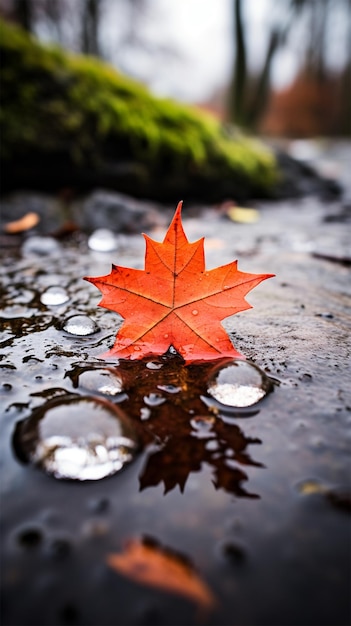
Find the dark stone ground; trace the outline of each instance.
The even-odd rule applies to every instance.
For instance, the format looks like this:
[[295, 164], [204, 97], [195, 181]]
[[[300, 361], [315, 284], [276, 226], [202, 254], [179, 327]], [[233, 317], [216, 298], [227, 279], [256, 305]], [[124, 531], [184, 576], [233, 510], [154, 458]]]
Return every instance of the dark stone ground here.
[[[208, 268], [238, 259], [242, 271], [277, 274], [275, 278], [263, 283], [247, 297], [254, 308], [226, 320], [225, 326], [239, 351], [280, 382], [252, 416], [220, 417], [220, 428], [214, 436], [224, 455], [198, 462], [194, 438], [189, 431], [182, 439], [172, 425], [167, 459], [157, 457], [154, 449], [146, 445], [134, 462], [122, 472], [104, 480], [86, 483], [58, 481], [19, 459], [13, 444], [14, 426], [54, 396], [87, 392], [72, 383], [76, 368], [98, 363], [97, 356], [113, 342], [118, 316], [95, 307], [100, 298], [95, 288], [80, 277], [109, 273], [111, 262], [142, 268], [144, 241], [137, 233], [144, 229], [160, 240], [174, 208], [169, 207], [160, 215], [155, 206], [140, 210], [123, 229], [116, 252], [98, 253], [87, 249], [87, 237], [79, 231], [54, 242], [45, 257], [21, 248], [22, 236], [2, 236], [3, 338], [1, 353], [2, 391], [1, 443], [2, 455], [2, 621], [3, 625], [42, 624], [123, 625], [132, 624], [184, 625], [202, 623], [218, 626], [343, 626], [350, 622], [351, 543], [350, 538], [350, 430], [351, 420], [350, 335], [351, 191], [349, 179], [351, 146], [341, 143], [313, 156], [318, 167], [338, 177], [344, 184], [344, 195], [330, 202], [313, 195], [290, 201], [254, 203], [260, 217], [254, 224], [234, 223], [220, 210], [209, 207], [185, 207], [184, 226], [190, 242], [204, 235]], [[121, 551], [126, 540], [147, 536], [187, 557], [218, 600], [215, 609], [200, 615], [193, 601], [132, 582], [106, 565], [107, 554]], [[187, 391], [178, 403], [169, 395], [161, 413], [154, 407], [149, 423], [157, 430], [168, 411], [171, 419], [189, 420], [189, 410], [198, 409], [200, 384], [192, 377], [194, 394]], [[74, 338], [61, 330], [62, 319], [75, 312], [87, 313], [98, 322], [99, 334]], [[51, 283], [66, 286], [71, 300], [55, 309], [40, 304], [40, 293]], [[67, 218], [67, 198], [60, 199], [60, 219], [51, 199], [52, 215], [41, 222], [44, 233], [57, 232]], [[135, 420], [141, 401], [137, 386], [143, 375], [141, 366], [121, 408]], [[39, 196], [19, 196], [29, 210], [38, 210]], [[153, 392], [156, 381], [151, 375], [143, 384]], [[91, 229], [103, 224], [94, 222], [95, 212], [90, 209]], [[176, 472], [170, 480], [169, 466], [179, 469], [181, 480]], [[14, 206], [6, 198], [4, 216]], [[183, 493], [178, 485], [185, 478]]]

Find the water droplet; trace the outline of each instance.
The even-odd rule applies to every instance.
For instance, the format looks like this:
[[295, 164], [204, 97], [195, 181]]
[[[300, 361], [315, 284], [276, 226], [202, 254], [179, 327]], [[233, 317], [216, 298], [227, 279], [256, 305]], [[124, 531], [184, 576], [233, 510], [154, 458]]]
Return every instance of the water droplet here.
[[181, 387], [175, 386], [171, 384], [167, 385], [160, 385], [156, 386], [162, 391], [173, 394], [178, 393], [180, 390], [181, 392]]
[[70, 541], [64, 538], [55, 538], [50, 544], [48, 548], [49, 555], [52, 559], [60, 561], [68, 557], [72, 551], [72, 547]]
[[169, 335], [166, 333], [165, 335], [164, 333], [164, 338], [166, 338], [167, 339]]
[[94, 539], [94, 538], [106, 536], [109, 530], [109, 525], [107, 521], [101, 520], [88, 520], [83, 524], [82, 531], [83, 536]]
[[59, 479], [86, 480], [98, 480], [117, 472], [133, 459], [138, 447], [138, 439], [132, 424], [112, 403], [96, 398], [70, 396], [49, 401], [44, 406], [34, 410], [31, 416], [17, 425], [14, 437], [14, 447], [19, 457], [32, 463]]
[[191, 425], [193, 430], [193, 435], [201, 439], [206, 438], [210, 438], [214, 436], [214, 433], [212, 432], [212, 428], [215, 421], [215, 418], [210, 417], [206, 416], [196, 416], [189, 421]]
[[144, 396], [144, 402], [149, 406], [153, 407], [158, 406], [162, 404], [167, 400], [160, 395], [160, 394], [155, 393], [151, 393], [147, 396]]
[[60, 621], [64, 624], [74, 624], [78, 622], [79, 618], [79, 612], [76, 607], [72, 604], [71, 603], [67, 603], [60, 609], [58, 614]]
[[59, 286], [51, 286], [41, 295], [40, 300], [44, 305], [51, 306], [55, 306], [60, 305], [65, 303], [69, 300], [69, 296], [65, 289]]
[[134, 346], [133, 349], [134, 347], [134, 351], [141, 351], [141, 348], [138, 346]]
[[50, 237], [32, 236], [26, 239], [22, 247], [22, 253], [25, 255], [31, 255], [46, 256], [55, 253], [59, 252], [61, 248], [58, 242], [54, 238]]
[[1, 311], [1, 317], [8, 319], [24, 318], [28, 318], [32, 317], [33, 313], [33, 309], [26, 308], [25, 306], [17, 304], [10, 306], [4, 307]]
[[116, 250], [118, 246], [117, 239], [115, 235], [111, 230], [107, 229], [96, 229], [88, 239], [88, 245], [90, 249], [99, 252], [110, 252]]
[[140, 410], [140, 418], [143, 422], [144, 421], [149, 419], [151, 415], [151, 411], [150, 409], [146, 407], [142, 407]]
[[115, 396], [123, 392], [122, 381], [120, 377], [109, 370], [101, 368], [102, 369], [89, 369], [82, 372], [79, 376], [79, 387], [87, 390], [91, 392], [96, 392], [110, 396]]
[[255, 365], [246, 361], [237, 360], [215, 370], [209, 381], [208, 388], [208, 393], [220, 403], [226, 406], [235, 407], [246, 407], [254, 405], [266, 395], [272, 388], [272, 383], [268, 377]]
[[89, 335], [98, 332], [99, 328], [95, 321], [85, 315], [74, 315], [66, 319], [62, 327], [65, 331], [71, 334], [81, 336]]
[[91, 512], [94, 513], [105, 513], [108, 509], [110, 505], [108, 498], [104, 497], [100, 497], [102, 498], [95, 498], [91, 499], [88, 503], [88, 507]]
[[29, 527], [21, 530], [18, 535], [17, 539], [20, 545], [26, 548], [32, 548], [36, 547], [41, 543], [43, 538], [42, 533], [40, 529], [35, 527]]
[[244, 546], [230, 541], [225, 541], [221, 546], [221, 552], [224, 557], [229, 561], [234, 564], [241, 564], [245, 561], [247, 557], [246, 550]]
[[215, 439], [211, 439], [206, 443], [205, 448], [205, 449], [211, 452], [213, 451], [217, 451], [219, 448], [219, 444], [217, 440]]
[[164, 364], [151, 361], [151, 362], [146, 363], [146, 366], [148, 369], [155, 370], [161, 369], [164, 366], [162, 365]]
[[325, 319], [333, 319], [334, 317], [334, 315], [330, 312], [320, 312], [322, 313], [317, 313], [314, 315]]
[[192, 313], [194, 316], [198, 315], [198, 311], [199, 310], [195, 309], [193, 311], [192, 309]]

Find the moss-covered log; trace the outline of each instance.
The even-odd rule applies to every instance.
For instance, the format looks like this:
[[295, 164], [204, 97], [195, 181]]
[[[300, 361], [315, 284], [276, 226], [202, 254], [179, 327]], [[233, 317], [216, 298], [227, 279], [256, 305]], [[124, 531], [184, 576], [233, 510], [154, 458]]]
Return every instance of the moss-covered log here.
[[146, 88], [120, 74], [107, 64], [92, 57], [72, 55], [60, 49], [44, 46], [16, 27], [0, 23], [2, 92], [0, 120], [1, 124], [3, 185], [6, 189], [23, 186], [50, 189], [72, 186], [79, 189], [103, 186], [145, 197], [175, 201], [182, 197], [187, 199], [218, 200], [230, 196], [237, 198], [269, 195], [276, 178], [276, 164], [273, 154], [261, 144], [220, 123], [216, 118], [187, 106], [152, 96]]

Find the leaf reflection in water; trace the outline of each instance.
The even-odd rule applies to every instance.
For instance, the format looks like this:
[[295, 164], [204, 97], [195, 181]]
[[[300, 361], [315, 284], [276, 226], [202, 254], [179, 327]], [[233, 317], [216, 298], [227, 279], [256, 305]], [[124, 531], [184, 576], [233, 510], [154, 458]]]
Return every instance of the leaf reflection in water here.
[[211, 432], [213, 437], [207, 438], [201, 438], [194, 436], [190, 426], [188, 433], [184, 433], [186, 425], [182, 434], [170, 437], [157, 451], [152, 451], [147, 460], [140, 477], [140, 490], [163, 483], [166, 494], [178, 486], [181, 492], [183, 492], [190, 474], [194, 472], [199, 472], [203, 463], [207, 463], [212, 468], [212, 481], [215, 489], [222, 489], [238, 497], [259, 498], [258, 494], [251, 493], [244, 488], [242, 483], [248, 482], [248, 476], [240, 466], [244, 465], [248, 466], [263, 467], [260, 463], [254, 461], [246, 451], [247, 447], [251, 444], [262, 444], [261, 440], [246, 437], [239, 427], [233, 424], [228, 425], [218, 419], [214, 422]]
[[[249, 479], [244, 467], [262, 467], [262, 464], [253, 459], [248, 446], [262, 444], [261, 440], [257, 438], [247, 437], [237, 423], [237, 418], [249, 418], [260, 413], [257, 407], [232, 408], [232, 414], [227, 415], [228, 407], [223, 407], [223, 412], [218, 408], [213, 406], [213, 399], [207, 404], [204, 400], [207, 390], [209, 376], [213, 373], [213, 364], [203, 363], [185, 366], [179, 355], [166, 355], [153, 360], [162, 363], [162, 368], [150, 371], [147, 358], [141, 361], [120, 360], [116, 371], [123, 382], [123, 387], [129, 397], [119, 405], [134, 419], [140, 422], [146, 408], [148, 409], [148, 418], [142, 420], [144, 431], [144, 446], [152, 442], [139, 478], [140, 491], [163, 483], [165, 494], [177, 487], [183, 492], [190, 474], [199, 472], [204, 464], [210, 467], [212, 472], [212, 482], [215, 489], [221, 489], [238, 497], [259, 498], [258, 494], [252, 493], [243, 486]], [[144, 399], [157, 394], [161, 401], [151, 406]], [[228, 365], [228, 359], [224, 359], [216, 363], [216, 368]], [[169, 389], [177, 389], [177, 393], [167, 393]]]

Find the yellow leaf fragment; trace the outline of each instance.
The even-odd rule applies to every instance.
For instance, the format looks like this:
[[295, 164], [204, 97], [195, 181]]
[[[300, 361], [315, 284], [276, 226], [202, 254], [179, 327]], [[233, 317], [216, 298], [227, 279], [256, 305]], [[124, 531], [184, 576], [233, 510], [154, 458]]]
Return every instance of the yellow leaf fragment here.
[[259, 220], [259, 213], [256, 209], [240, 207], [236, 206], [232, 206], [227, 210], [227, 214], [230, 219], [235, 222], [242, 223], [253, 223]]

